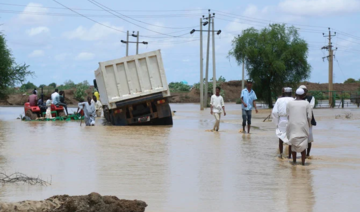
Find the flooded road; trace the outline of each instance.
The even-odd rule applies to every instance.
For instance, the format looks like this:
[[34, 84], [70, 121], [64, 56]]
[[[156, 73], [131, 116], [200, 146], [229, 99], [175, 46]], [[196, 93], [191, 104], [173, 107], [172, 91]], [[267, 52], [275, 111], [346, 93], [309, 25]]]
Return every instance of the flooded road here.
[[[292, 165], [285, 159], [277, 159], [278, 140], [275, 134], [275, 126], [270, 122], [261, 122], [270, 112], [263, 110], [253, 117], [252, 135], [244, 135], [238, 132], [241, 122], [240, 105], [230, 104], [226, 105], [228, 115], [222, 119], [219, 133], [205, 132], [214, 125], [214, 119], [207, 110], [200, 112], [197, 104], [171, 104], [172, 110], [176, 111], [173, 127], [126, 127], [102, 126], [102, 120], [98, 118], [96, 127], [80, 127], [78, 122], [26, 122], [15, 119], [24, 111], [22, 107], [0, 107], [0, 170], [9, 174], [17, 171], [32, 176], [37, 176], [53, 182], [51, 186], [1, 185], [0, 192], [0, 201], [41, 200], [57, 194], [82, 195], [95, 191], [103, 195], [114, 195], [124, 199], [137, 199], [145, 201], [149, 205], [145, 211], [155, 212], [240, 211], [356, 211], [360, 206], [358, 199], [360, 192], [360, 109], [323, 109], [314, 111], [318, 124], [314, 129], [315, 142], [312, 151], [312, 159], [307, 161], [307, 166]], [[334, 119], [337, 114], [344, 116], [351, 112], [354, 116], [351, 120], [344, 118]]]

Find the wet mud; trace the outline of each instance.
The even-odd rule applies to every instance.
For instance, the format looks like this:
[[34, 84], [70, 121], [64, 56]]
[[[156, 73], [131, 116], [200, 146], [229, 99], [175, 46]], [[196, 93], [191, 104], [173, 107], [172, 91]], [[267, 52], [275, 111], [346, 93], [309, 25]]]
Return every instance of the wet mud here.
[[147, 205], [145, 202], [137, 200], [121, 200], [114, 196], [101, 196], [100, 194], [92, 192], [91, 194], [83, 196], [74, 196], [62, 195], [54, 196], [42, 201], [23, 201], [16, 203], [0, 203], [0, 211], [5, 212], [86, 212], [110, 212], [114, 211], [119, 212], [144, 212]]

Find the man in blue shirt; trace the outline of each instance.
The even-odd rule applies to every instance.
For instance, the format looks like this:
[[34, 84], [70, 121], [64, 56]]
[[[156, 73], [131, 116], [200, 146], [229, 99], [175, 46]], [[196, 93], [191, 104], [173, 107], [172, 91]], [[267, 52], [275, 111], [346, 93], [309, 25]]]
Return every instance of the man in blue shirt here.
[[242, 116], [243, 120], [242, 124], [243, 128], [243, 133], [246, 133], [245, 129], [246, 123], [247, 120], [248, 128], [248, 133], [250, 133], [251, 119], [251, 115], [253, 107], [255, 108], [257, 114], [258, 112], [256, 105], [255, 100], [257, 100], [257, 95], [256, 97], [255, 91], [252, 90], [253, 81], [249, 79], [250, 80], [247, 80], [246, 88], [242, 90], [241, 94], [242, 108]]

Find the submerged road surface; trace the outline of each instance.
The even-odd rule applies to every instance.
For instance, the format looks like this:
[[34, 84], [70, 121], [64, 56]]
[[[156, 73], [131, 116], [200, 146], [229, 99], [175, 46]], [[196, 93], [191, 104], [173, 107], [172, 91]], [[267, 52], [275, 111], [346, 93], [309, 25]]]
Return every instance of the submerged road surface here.
[[[275, 126], [270, 122], [261, 122], [269, 114], [269, 110], [261, 110], [259, 114], [253, 113], [253, 122], [252, 135], [238, 133], [241, 126], [241, 114], [240, 105], [226, 104], [227, 115], [222, 120], [219, 133], [206, 132], [214, 125], [214, 119], [208, 110], [200, 112], [197, 104], [171, 104], [172, 110], [177, 111], [174, 120], [174, 127], [157, 127], [153, 126], [131, 127], [102, 126], [103, 119], [97, 119], [97, 127], [79, 127], [79, 122], [26, 122], [15, 119], [23, 112], [23, 107], [0, 107], [0, 171], [8, 173], [19, 172], [32, 176], [39, 176], [43, 179], [53, 181], [51, 186], [32, 186], [24, 184], [10, 185], [0, 185], [0, 201], [41, 200], [57, 194], [82, 195], [95, 191], [103, 195], [114, 195], [124, 199], [136, 199], [143, 200], [149, 205], [146, 210], [151, 212], [248, 211], [356, 211], [360, 208], [360, 109], [320, 109], [314, 111], [318, 124], [314, 129], [314, 141], [311, 158], [304, 167], [300, 165], [292, 166], [287, 159], [277, 159], [278, 140], [275, 134]], [[352, 114], [350, 120], [344, 116]]]

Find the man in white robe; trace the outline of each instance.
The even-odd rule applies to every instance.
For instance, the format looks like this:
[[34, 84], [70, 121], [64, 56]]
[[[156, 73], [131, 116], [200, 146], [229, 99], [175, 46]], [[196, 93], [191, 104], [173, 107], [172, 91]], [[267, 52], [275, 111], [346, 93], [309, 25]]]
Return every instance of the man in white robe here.
[[296, 90], [296, 100], [288, 103], [287, 105], [288, 123], [286, 133], [288, 139], [291, 146], [292, 151], [292, 155], [294, 164], [296, 163], [296, 154], [299, 152], [302, 156], [302, 165], [305, 165], [306, 151], [308, 146], [309, 132], [309, 128], [311, 123], [312, 115], [312, 110], [310, 105], [308, 101], [304, 100], [305, 93], [303, 89], [300, 88]]
[[[280, 155], [279, 153], [279, 158], [282, 158], [283, 150], [283, 143], [284, 143], [289, 146], [289, 140], [287, 139], [286, 132], [286, 128], [288, 123], [287, 104], [292, 101], [294, 101], [294, 99], [292, 96], [292, 88], [288, 87], [284, 87], [286, 88], [283, 88], [283, 95], [276, 102], [273, 108], [272, 113], [272, 119], [273, 123], [277, 125], [276, 134], [279, 139], [279, 149]], [[288, 158], [291, 158], [291, 150], [289, 150], [289, 153]]]
[[[309, 128], [309, 136], [307, 152], [307, 157], [311, 156], [310, 155], [311, 148], [312, 146], [312, 142], [314, 142], [313, 134], [313, 130], [312, 127], [315, 126], [316, 126], [316, 121], [312, 112], [312, 117], [311, 124]], [[302, 85], [298, 88], [302, 88], [305, 92], [305, 95], [304, 100], [307, 100], [309, 103], [312, 109], [314, 109], [315, 105], [315, 97], [308, 94], [308, 90], [306, 86], [304, 85]]]

